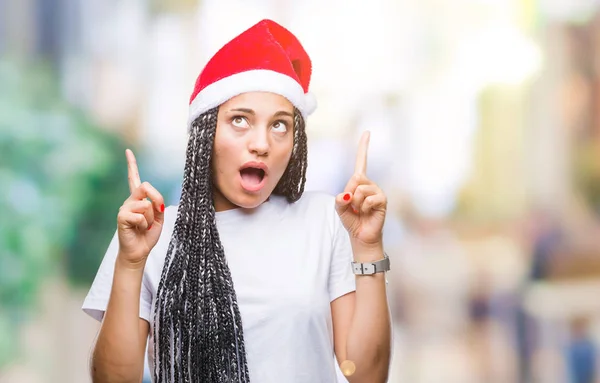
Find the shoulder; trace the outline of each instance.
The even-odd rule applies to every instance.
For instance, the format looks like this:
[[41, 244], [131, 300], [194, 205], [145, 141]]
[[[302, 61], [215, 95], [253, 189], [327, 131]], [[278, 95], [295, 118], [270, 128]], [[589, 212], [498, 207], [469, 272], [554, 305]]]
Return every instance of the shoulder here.
[[164, 217], [164, 226], [165, 228], [169, 227], [173, 227], [177, 217], [178, 209], [179, 205], [171, 205], [165, 208]]
[[177, 220], [178, 209], [178, 205], [172, 205], [165, 208], [163, 227], [159, 240], [151, 251], [149, 255], [146, 267], [147, 271], [150, 263], [150, 268], [154, 267], [158, 270], [162, 270], [162, 264], [165, 258], [174, 229], [176, 218]]
[[[313, 219], [326, 219], [331, 222], [338, 215], [335, 212], [335, 196], [322, 191], [306, 191], [298, 201], [292, 203], [288, 202], [285, 197], [277, 195], [272, 195], [269, 199], [268, 205], [250, 214], [246, 212], [242, 215], [247, 219], [257, 219], [274, 214], [279, 217], [284, 216], [294, 216], [309, 217]], [[164, 242], [165, 237], [169, 238], [172, 234], [178, 214], [178, 205], [173, 205], [165, 208], [163, 232], [160, 242]]]
[[272, 196], [271, 199], [273, 203], [290, 211], [313, 212], [323, 212], [330, 211], [335, 208], [335, 197], [327, 193], [318, 191], [308, 191], [303, 193], [302, 197], [298, 201], [291, 203], [288, 202], [285, 197], [279, 196]]
[[335, 197], [327, 193], [318, 191], [309, 191], [303, 193], [302, 197], [297, 202], [289, 203], [285, 197], [275, 196], [272, 200], [273, 204], [277, 207], [277, 214], [288, 219], [301, 222], [303, 226], [310, 225], [310, 227], [318, 228], [329, 227], [332, 232], [335, 229], [337, 214], [335, 210]]
[[304, 192], [302, 196], [299, 201], [303, 201], [309, 203], [326, 205], [330, 205], [335, 203], [335, 196], [325, 192], [311, 190], [311, 191]]
[[332, 195], [324, 192], [316, 191], [308, 191], [303, 193], [303, 196], [295, 203], [319, 207], [333, 208], [335, 205], [335, 197]]

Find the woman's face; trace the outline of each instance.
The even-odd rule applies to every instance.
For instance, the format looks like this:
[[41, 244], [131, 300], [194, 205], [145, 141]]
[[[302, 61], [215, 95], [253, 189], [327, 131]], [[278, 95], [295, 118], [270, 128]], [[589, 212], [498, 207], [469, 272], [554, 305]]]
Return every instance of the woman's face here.
[[215, 187], [214, 195], [215, 211], [222, 211], [238, 207], [253, 208], [258, 206], [268, 199], [287, 167], [292, 153], [294, 132], [294, 107], [285, 97], [276, 94], [264, 92], [248, 92], [232, 98], [220, 106], [214, 142], [212, 167]]

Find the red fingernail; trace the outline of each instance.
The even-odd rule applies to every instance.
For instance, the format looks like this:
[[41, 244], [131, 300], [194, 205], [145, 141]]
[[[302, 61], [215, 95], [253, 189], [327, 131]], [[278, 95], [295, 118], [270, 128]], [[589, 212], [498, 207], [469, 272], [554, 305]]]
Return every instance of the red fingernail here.
[[161, 204], [160, 209], [161, 212], [164, 212], [165, 208], [165, 205], [163, 204]]
[[353, 206], [352, 208], [353, 211], [356, 215], [358, 212]]
[[343, 198], [345, 201], [349, 201], [351, 197], [352, 196], [348, 193], [344, 194]]
[[153, 225], [149, 225], [148, 230], [150, 230], [152, 226]]

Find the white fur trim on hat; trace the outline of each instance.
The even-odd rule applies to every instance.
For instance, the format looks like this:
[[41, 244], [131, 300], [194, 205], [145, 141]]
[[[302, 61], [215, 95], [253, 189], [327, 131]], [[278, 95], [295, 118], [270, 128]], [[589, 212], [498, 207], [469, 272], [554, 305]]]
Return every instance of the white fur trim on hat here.
[[291, 77], [275, 71], [269, 70], [250, 70], [229, 76], [210, 84], [197, 94], [191, 103], [189, 108], [188, 129], [192, 122], [201, 114], [211, 109], [220, 105], [233, 97], [246, 92], [261, 91], [276, 93], [286, 98], [297, 108], [298, 108], [305, 118], [313, 112], [316, 108], [316, 98], [310, 93], [305, 94], [302, 87], [296, 80]]
[[317, 105], [317, 100], [315, 96], [312, 92], [309, 92], [305, 94], [305, 101], [306, 115], [309, 115], [313, 113], [316, 109], [318, 104]]

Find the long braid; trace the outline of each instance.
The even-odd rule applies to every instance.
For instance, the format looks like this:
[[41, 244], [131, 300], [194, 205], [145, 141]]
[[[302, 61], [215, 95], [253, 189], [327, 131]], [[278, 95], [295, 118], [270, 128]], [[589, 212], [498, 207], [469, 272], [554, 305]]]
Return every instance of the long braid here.
[[[247, 383], [249, 379], [241, 317], [231, 275], [217, 228], [213, 197], [213, 185], [211, 161], [219, 108], [214, 108], [198, 117], [192, 124], [186, 155], [181, 197], [172, 237], [167, 252], [155, 303], [154, 324], [154, 379], [156, 383], [164, 382]], [[300, 198], [304, 189], [307, 163], [307, 144], [304, 119], [296, 109], [294, 120], [294, 146], [289, 164], [274, 192], [294, 202]]]
[[305, 120], [297, 109], [294, 114], [294, 144], [291, 159], [281, 179], [272, 194], [285, 196], [290, 203], [295, 202], [302, 196], [304, 189], [306, 179], [307, 163], [307, 137], [305, 127]]

